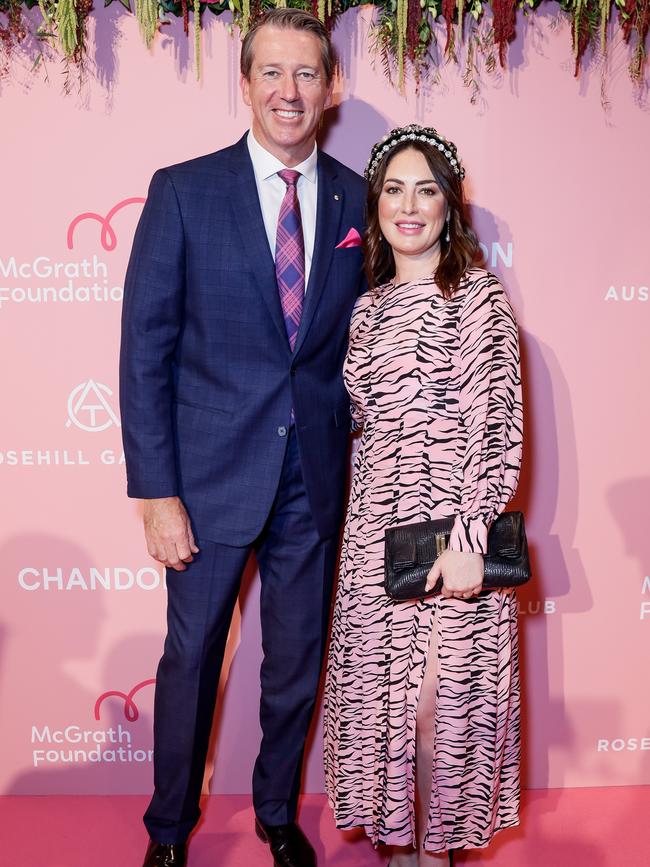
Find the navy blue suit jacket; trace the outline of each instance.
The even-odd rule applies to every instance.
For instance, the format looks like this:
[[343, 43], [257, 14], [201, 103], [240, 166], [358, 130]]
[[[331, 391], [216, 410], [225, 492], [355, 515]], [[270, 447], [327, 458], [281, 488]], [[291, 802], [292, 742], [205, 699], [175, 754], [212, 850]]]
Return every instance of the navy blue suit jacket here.
[[341, 374], [352, 307], [364, 287], [361, 247], [335, 249], [352, 226], [363, 233], [366, 186], [362, 178], [323, 152], [318, 154], [318, 198], [314, 253], [295, 352], [289, 349], [272, 261], [245, 135], [238, 143], [221, 151], [155, 172], [136, 234], [126, 277], [120, 367], [120, 399], [129, 496], [140, 498], [181, 496], [199, 538], [239, 546], [248, 545], [259, 535], [270, 512], [279, 481], [293, 405], [303, 474], [314, 519], [323, 539], [336, 532], [340, 522], [346, 473], [349, 405]]

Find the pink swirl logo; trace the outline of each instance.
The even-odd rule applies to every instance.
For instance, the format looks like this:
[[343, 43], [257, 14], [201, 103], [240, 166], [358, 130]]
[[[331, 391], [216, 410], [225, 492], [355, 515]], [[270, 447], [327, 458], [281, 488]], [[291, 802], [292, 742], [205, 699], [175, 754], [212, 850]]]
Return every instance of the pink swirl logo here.
[[67, 246], [69, 250], [73, 249], [74, 243], [74, 232], [78, 224], [86, 220], [94, 220], [100, 223], [101, 227], [100, 243], [105, 251], [113, 251], [117, 245], [117, 237], [111, 223], [112, 218], [121, 210], [126, 207], [133, 204], [143, 204], [147, 199], [140, 197], [130, 197], [119, 202], [112, 208], [108, 212], [104, 217], [97, 213], [93, 212], [85, 212], [75, 217], [69, 225], [67, 232]]
[[100, 721], [101, 706], [105, 699], [112, 697], [117, 697], [123, 700], [124, 704], [124, 715], [126, 720], [130, 722], [135, 722], [139, 717], [139, 711], [133, 697], [143, 688], [149, 685], [155, 684], [155, 678], [151, 678], [143, 681], [135, 685], [128, 694], [121, 691], [112, 690], [106, 692], [99, 696], [95, 704], [94, 711], [95, 720]]

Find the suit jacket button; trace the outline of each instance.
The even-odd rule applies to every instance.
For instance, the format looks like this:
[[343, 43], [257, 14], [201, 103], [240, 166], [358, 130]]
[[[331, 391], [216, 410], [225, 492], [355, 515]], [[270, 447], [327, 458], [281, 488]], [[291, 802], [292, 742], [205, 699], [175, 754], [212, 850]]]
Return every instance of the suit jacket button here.
[[296, 368], [292, 366], [290, 369], [290, 374], [291, 376], [295, 376], [296, 374]]
[[287, 435], [287, 428], [284, 426], [279, 426], [277, 430], [278, 436], [283, 437]]

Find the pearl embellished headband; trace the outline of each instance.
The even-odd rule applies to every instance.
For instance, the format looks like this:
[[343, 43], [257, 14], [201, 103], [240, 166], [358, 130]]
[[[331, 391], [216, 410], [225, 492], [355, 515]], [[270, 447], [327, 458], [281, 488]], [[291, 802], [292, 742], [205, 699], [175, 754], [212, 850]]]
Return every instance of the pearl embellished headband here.
[[367, 180], [371, 180], [380, 162], [387, 153], [401, 143], [411, 141], [420, 141], [428, 144], [438, 149], [441, 154], [446, 158], [456, 175], [462, 180], [466, 174], [458, 158], [456, 146], [438, 133], [434, 128], [421, 126], [416, 124], [411, 124], [407, 126], [394, 129], [373, 146], [364, 174]]

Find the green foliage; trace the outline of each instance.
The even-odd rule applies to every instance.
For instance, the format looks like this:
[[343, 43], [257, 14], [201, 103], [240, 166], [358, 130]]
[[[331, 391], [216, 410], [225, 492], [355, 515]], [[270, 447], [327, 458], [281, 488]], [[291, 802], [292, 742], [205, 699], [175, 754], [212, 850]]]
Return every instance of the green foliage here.
[[136, 15], [139, 25], [139, 30], [148, 49], [151, 46], [157, 29], [159, 13], [158, 0], [135, 0], [136, 11]]
[[58, 0], [54, 17], [55, 22], [61, 47], [64, 54], [67, 58], [72, 58], [77, 50], [77, 10], [74, 0]]
[[[431, 48], [435, 37], [434, 22], [442, 19], [443, 0], [420, 0], [421, 18], [415, 27], [408, 20], [408, 0], [371, 0], [377, 11], [371, 37], [373, 47], [389, 79], [396, 73], [400, 88], [408, 71], [418, 78], [432, 66]], [[647, 36], [650, 17], [650, 0], [559, 0], [560, 9], [570, 18], [577, 73], [584, 53], [591, 46], [605, 54], [611, 17], [615, 14], [625, 42], [631, 42], [630, 74], [641, 84], [647, 67]], [[58, 46], [66, 58], [76, 63], [82, 63], [86, 23], [91, 8], [88, 0], [0, 0], [0, 11], [9, 21], [9, 27], [0, 26], [1, 46], [6, 54], [24, 37], [24, 28], [19, 9], [40, 6], [43, 18], [37, 33], [40, 38], [51, 40]], [[500, 36], [501, 43], [497, 44], [479, 30], [486, 8], [490, 8], [487, 28], [498, 14], [503, 14], [504, 3], [493, 7], [493, 0], [456, 0], [455, 20], [458, 25], [450, 31], [446, 54], [440, 62], [457, 59], [458, 48], [465, 43], [466, 69], [464, 75], [474, 81], [478, 55], [484, 56], [488, 69], [494, 58], [494, 48], [504, 56], [508, 36]], [[211, 4], [198, 0], [187, 0], [194, 17], [194, 37], [197, 72], [200, 68], [200, 32], [203, 11], [209, 10], [214, 16], [230, 10], [242, 35], [247, 31], [251, 14], [280, 6], [288, 6], [312, 10], [312, 0], [260, 0], [254, 7], [250, 0], [220, 0]], [[145, 44], [151, 46], [160, 21], [170, 15], [183, 16], [183, 3], [179, 0], [133, 0], [117, 0], [123, 7], [136, 15]], [[317, 0], [317, 13], [332, 28], [340, 14], [362, 5], [363, 0]], [[515, 0], [516, 8], [533, 15], [543, 0]], [[115, 0], [103, 0], [104, 7], [111, 5]]]

